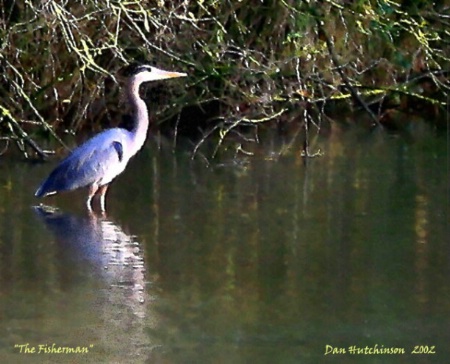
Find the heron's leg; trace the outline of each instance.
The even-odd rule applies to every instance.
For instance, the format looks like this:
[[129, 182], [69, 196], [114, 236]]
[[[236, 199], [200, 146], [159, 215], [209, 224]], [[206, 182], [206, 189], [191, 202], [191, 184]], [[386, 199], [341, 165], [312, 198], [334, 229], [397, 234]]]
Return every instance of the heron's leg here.
[[86, 202], [89, 212], [92, 212], [92, 200], [99, 188], [97, 185], [93, 184], [94, 185], [89, 186], [88, 198]]
[[109, 186], [110, 185], [104, 185], [100, 187], [99, 186], [98, 192], [99, 190], [100, 202], [101, 211], [104, 212], [106, 211], [105, 206], [105, 198], [107, 190]]

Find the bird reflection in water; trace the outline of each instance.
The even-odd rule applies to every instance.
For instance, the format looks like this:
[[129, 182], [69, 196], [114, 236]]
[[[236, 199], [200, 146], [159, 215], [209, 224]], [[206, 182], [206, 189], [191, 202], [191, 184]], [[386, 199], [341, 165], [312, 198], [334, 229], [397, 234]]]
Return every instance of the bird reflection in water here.
[[108, 297], [115, 304], [128, 306], [136, 316], [145, 317], [144, 305], [145, 299], [145, 268], [143, 251], [134, 236], [126, 234], [118, 225], [105, 217], [92, 214], [81, 216], [62, 212], [52, 207], [41, 205], [34, 207], [36, 213], [52, 233], [60, 246], [66, 251], [72, 252], [75, 257], [81, 260], [88, 261], [91, 268], [107, 283], [109, 291]]

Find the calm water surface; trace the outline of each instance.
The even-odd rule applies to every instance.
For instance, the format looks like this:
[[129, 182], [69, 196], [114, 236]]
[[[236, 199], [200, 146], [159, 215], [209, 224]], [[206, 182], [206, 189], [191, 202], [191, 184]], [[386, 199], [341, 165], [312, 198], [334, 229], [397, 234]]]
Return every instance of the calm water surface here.
[[[200, 158], [193, 161], [184, 152], [158, 151], [152, 140], [111, 188], [107, 216], [89, 216], [84, 209], [85, 192], [76, 192], [42, 200], [53, 208], [32, 208], [40, 202], [33, 198], [34, 189], [55, 164], [32, 165], [15, 160], [0, 158], [0, 358], [3, 363], [53, 362], [124, 363], [443, 363], [450, 355], [449, 147], [445, 136], [435, 136], [428, 132], [413, 141], [383, 133], [354, 132], [332, 135], [316, 142], [324, 156], [308, 160], [306, 166], [298, 153], [277, 154], [282, 144], [270, 144], [273, 152], [259, 151], [253, 158], [235, 163], [218, 159], [207, 166]], [[350, 355], [349, 347], [370, 348], [401, 348], [406, 354]], [[85, 353], [51, 353], [52, 343], [55, 349], [65, 347], [89, 351]], [[418, 344], [428, 354], [410, 354]], [[324, 355], [330, 347], [345, 353]]]

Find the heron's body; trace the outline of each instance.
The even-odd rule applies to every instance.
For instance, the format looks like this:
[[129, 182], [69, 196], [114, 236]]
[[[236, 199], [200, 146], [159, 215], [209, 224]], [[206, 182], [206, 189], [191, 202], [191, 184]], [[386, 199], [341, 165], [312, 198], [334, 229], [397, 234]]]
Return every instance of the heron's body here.
[[127, 93], [128, 99], [134, 111], [133, 115], [135, 124], [131, 131], [121, 128], [113, 128], [104, 131], [90, 139], [78, 147], [59, 164], [37, 190], [35, 194], [38, 197], [48, 196], [63, 191], [69, 191], [84, 187], [89, 187], [89, 195], [87, 201], [87, 207], [91, 211], [92, 199], [97, 193], [100, 197], [101, 210], [105, 212], [105, 194], [109, 184], [117, 176], [124, 171], [128, 162], [142, 147], [146, 139], [149, 121], [147, 108], [145, 102], [139, 97], [139, 88], [142, 83], [161, 79], [186, 76], [181, 73], [163, 71], [150, 66], [140, 66], [130, 78], [127, 87]]
[[132, 156], [126, 148], [131, 142], [132, 136], [129, 131], [119, 128], [114, 128], [105, 131], [93, 137], [77, 148], [61, 162], [39, 188], [36, 193], [36, 197], [41, 197], [54, 194], [58, 192], [72, 190], [91, 185], [101, 186], [109, 183], [118, 175], [123, 172], [129, 160]]

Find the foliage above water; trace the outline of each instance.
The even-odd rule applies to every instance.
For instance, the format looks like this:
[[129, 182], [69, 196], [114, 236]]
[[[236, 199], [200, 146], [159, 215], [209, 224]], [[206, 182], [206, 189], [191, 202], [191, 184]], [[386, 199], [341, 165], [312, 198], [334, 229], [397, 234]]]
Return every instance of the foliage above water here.
[[45, 132], [56, 138], [60, 131], [74, 132], [87, 127], [97, 128], [117, 124], [123, 105], [119, 103], [120, 68], [132, 61], [152, 63], [164, 68], [188, 72], [190, 77], [182, 87], [180, 81], [166, 83], [144, 96], [149, 100], [163, 130], [175, 138], [183, 133], [194, 139], [196, 152], [205, 140], [215, 138], [217, 145], [230, 141], [236, 151], [245, 152], [243, 145], [259, 140], [259, 135], [266, 125], [276, 125], [284, 129], [306, 131], [307, 135], [327, 126], [334, 115], [359, 109], [366, 113], [369, 124], [404, 127], [397, 114], [420, 113], [437, 125], [446, 125], [446, 103], [449, 86], [450, 6], [444, 1], [425, 1], [403, 2], [384, 0], [360, 1], [232, 0], [154, 1], [62, 1], [20, 2], [5, 0], [0, 3], [0, 74], [2, 85], [0, 92], [0, 138], [2, 143], [15, 142], [26, 154], [30, 147], [39, 154], [44, 154], [31, 137]]

